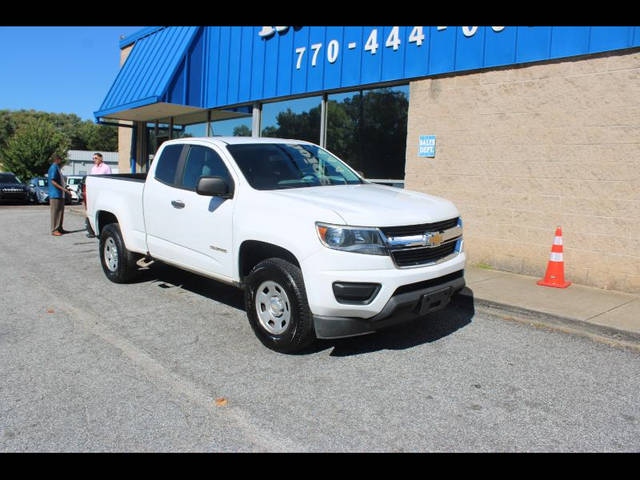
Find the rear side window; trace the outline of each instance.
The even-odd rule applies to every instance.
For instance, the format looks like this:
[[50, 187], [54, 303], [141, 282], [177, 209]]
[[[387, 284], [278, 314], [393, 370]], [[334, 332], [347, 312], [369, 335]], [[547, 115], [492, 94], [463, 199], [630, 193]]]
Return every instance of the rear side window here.
[[155, 173], [155, 178], [163, 183], [174, 184], [179, 160], [184, 145], [169, 145], [163, 149], [162, 153], [157, 162]]
[[195, 145], [191, 145], [187, 155], [181, 181], [178, 186], [195, 191], [198, 180], [202, 176], [216, 176], [221, 177], [227, 181], [228, 184], [232, 189], [233, 181], [227, 169], [219, 155], [211, 149], [203, 146]]

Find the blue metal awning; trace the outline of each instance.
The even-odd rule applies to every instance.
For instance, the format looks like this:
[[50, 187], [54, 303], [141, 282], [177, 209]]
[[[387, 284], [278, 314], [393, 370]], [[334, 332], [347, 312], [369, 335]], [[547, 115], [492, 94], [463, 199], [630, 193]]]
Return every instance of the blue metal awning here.
[[509, 26], [504, 27], [372, 26], [301, 26], [297, 27], [211, 26], [173, 27], [149, 27], [122, 41], [121, 48], [133, 44], [128, 57], [100, 108], [95, 114], [98, 120], [123, 120], [180, 124], [186, 125], [242, 115], [236, 108], [263, 102], [392, 84], [439, 75], [572, 57], [640, 47], [640, 26]]
[[146, 31], [146, 35], [136, 39], [132, 49], [98, 111], [94, 112], [96, 119], [142, 120], [149, 117], [150, 109], [154, 109], [157, 118], [202, 111], [201, 107], [172, 104], [167, 97], [172, 80], [179, 70], [183, 69], [188, 50], [200, 27], [175, 27], [154, 28]]

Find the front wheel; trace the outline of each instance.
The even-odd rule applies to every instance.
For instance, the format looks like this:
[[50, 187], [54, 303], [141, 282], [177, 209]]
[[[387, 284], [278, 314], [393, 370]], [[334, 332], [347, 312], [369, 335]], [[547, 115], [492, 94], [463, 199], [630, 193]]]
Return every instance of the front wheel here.
[[116, 283], [127, 283], [134, 279], [138, 274], [138, 270], [136, 265], [137, 255], [127, 250], [124, 243], [120, 229], [117, 223], [113, 223], [105, 226], [100, 235], [99, 249], [101, 262], [103, 270], [108, 279]]
[[245, 294], [245, 307], [250, 324], [256, 335], [264, 345], [273, 350], [283, 353], [292, 353], [303, 349], [311, 344], [316, 338], [313, 323], [313, 318], [308, 305], [301, 271], [298, 267], [284, 260], [277, 258], [271, 258], [261, 262], [255, 266], [246, 279]]

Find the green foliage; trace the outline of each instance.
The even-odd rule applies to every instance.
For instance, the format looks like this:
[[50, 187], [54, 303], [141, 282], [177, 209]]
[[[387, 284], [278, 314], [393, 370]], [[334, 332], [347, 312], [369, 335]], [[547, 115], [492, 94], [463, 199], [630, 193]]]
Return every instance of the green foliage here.
[[317, 143], [319, 139], [320, 111], [320, 107], [315, 107], [306, 112], [298, 114], [294, 113], [290, 108], [278, 114], [276, 120], [278, 124], [277, 128], [272, 126], [266, 127], [261, 134], [266, 137], [274, 137], [304, 140]]
[[55, 154], [59, 155], [64, 159], [70, 143], [68, 138], [44, 118], [31, 118], [21, 125], [7, 143], [3, 153], [3, 164], [6, 169], [13, 172], [19, 177], [25, 180], [34, 176], [44, 175], [49, 168], [51, 157]]
[[98, 125], [91, 122], [85, 122], [79, 126], [80, 138], [79, 148], [75, 147], [71, 149], [98, 151], [107, 151], [112, 152], [118, 150], [118, 140], [117, 127], [113, 126]]
[[[117, 128], [112, 126], [98, 125], [88, 120], [83, 122], [76, 114], [59, 114], [28, 110], [13, 111], [7, 110], [0, 110], [0, 165], [5, 170], [12, 171], [22, 178], [28, 177], [27, 171], [34, 175], [43, 175], [42, 155], [58, 152], [65, 159], [67, 150], [117, 151], [118, 145]], [[48, 168], [48, 157], [44, 173]]]
[[233, 130], [233, 136], [251, 136], [252, 133], [251, 128], [245, 125], [238, 125], [240, 126], [236, 126]]

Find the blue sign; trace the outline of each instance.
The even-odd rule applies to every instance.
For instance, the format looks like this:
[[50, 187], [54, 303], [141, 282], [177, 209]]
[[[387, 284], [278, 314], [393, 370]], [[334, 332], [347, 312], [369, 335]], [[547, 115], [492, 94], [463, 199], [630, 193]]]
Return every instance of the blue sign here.
[[304, 26], [300, 27], [234, 26], [202, 26], [198, 27], [157, 27], [145, 29], [133, 38], [135, 45], [96, 117], [116, 111], [161, 102], [204, 108], [229, 107], [288, 96], [316, 94], [323, 91], [400, 81], [440, 74], [581, 55], [640, 46], [640, 26], [474, 26], [470, 27], [420, 26]]
[[[205, 48], [208, 69], [204, 82], [206, 96], [203, 106], [212, 107], [248, 101], [319, 92], [327, 90], [401, 80], [432, 75], [563, 57], [640, 46], [640, 27], [569, 27], [547, 26], [538, 27], [516, 26], [499, 27], [375, 26], [308, 26], [301, 27], [206, 27], [208, 39], [219, 41], [217, 48]], [[231, 59], [236, 59], [237, 65], [252, 65], [250, 81], [246, 86], [230, 82], [222, 88], [212, 80], [224, 77], [243, 79], [243, 75]]]
[[418, 157], [435, 157], [435, 149], [436, 139], [435, 135], [421, 135], [419, 138], [419, 142]]

